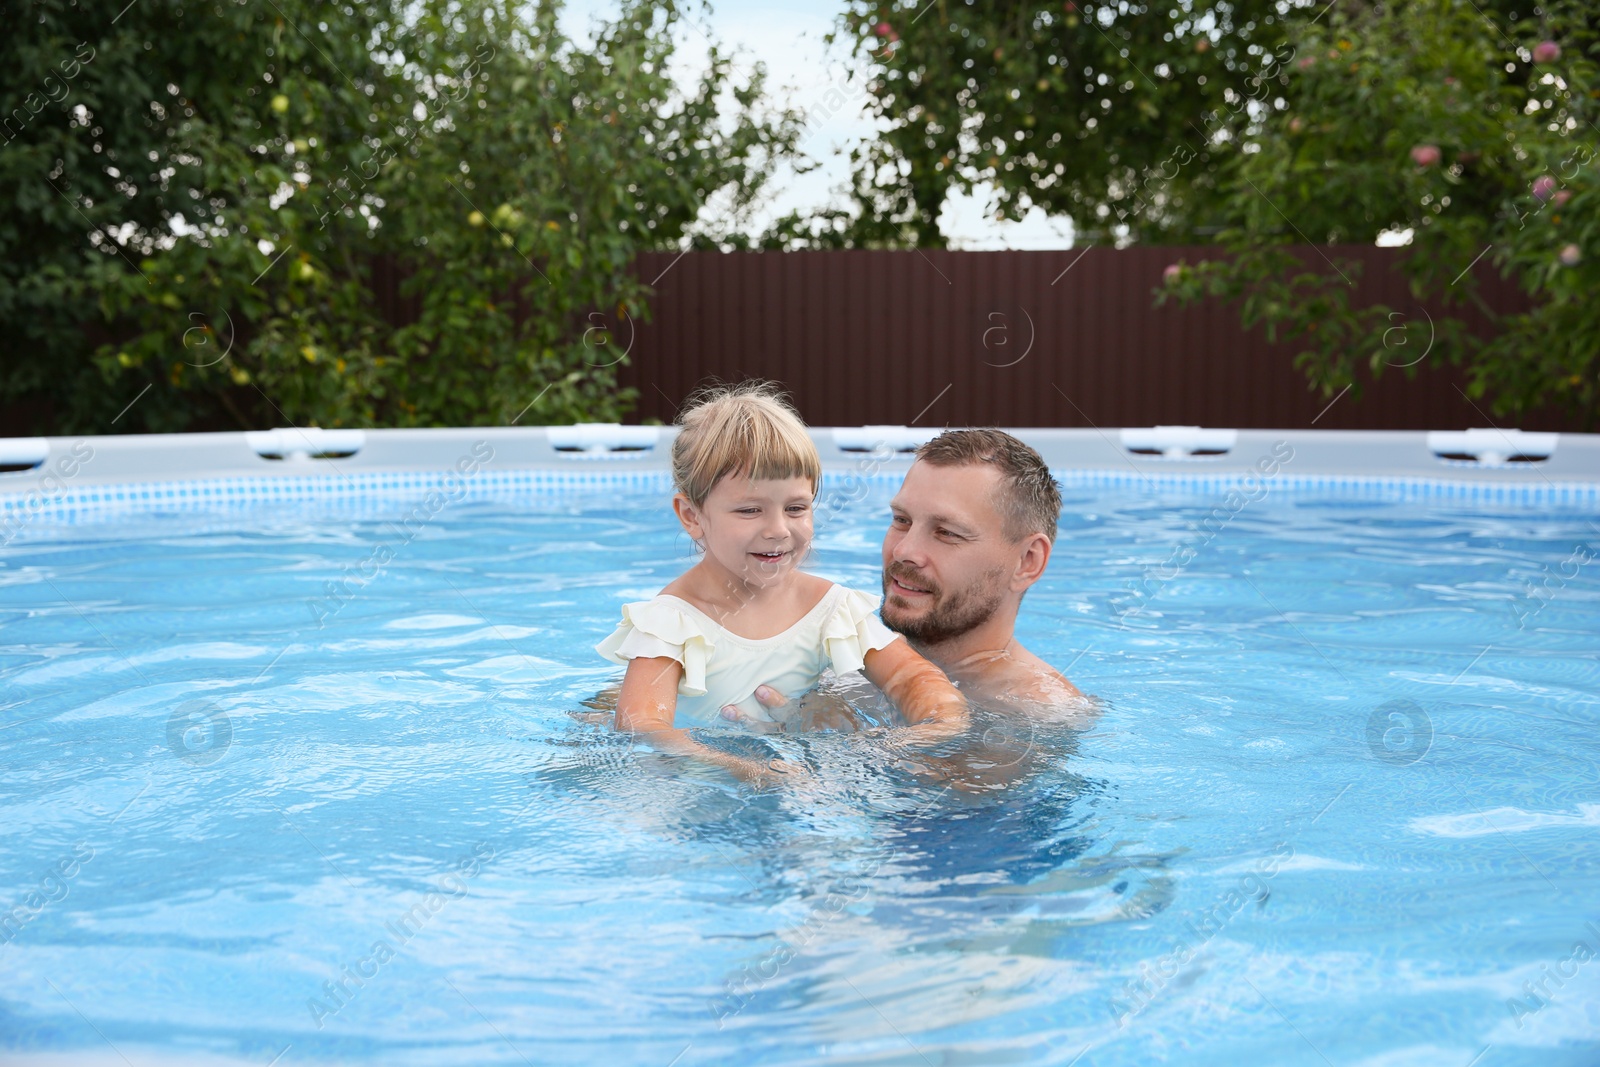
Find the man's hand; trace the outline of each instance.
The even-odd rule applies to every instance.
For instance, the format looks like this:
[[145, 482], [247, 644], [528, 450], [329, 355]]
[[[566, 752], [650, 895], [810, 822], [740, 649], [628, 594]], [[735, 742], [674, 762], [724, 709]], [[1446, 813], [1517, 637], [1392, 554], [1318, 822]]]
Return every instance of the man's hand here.
[[[758, 732], [777, 732], [777, 724], [754, 719], [735, 705], [729, 704], [720, 709], [722, 717], [731, 722], [741, 723]], [[788, 698], [768, 685], [760, 685], [754, 692], [755, 699], [764, 707], [770, 710], [784, 707], [789, 703]]]
[[[819, 689], [806, 694], [800, 701], [796, 711], [783, 717], [784, 723], [754, 719], [736, 706], [728, 705], [721, 710], [723, 718], [732, 722], [738, 722], [759, 733], [832, 731], [842, 733], [853, 733], [862, 729], [863, 723], [856, 710], [843, 695], [831, 689]], [[792, 703], [787, 696], [768, 685], [761, 685], [753, 692], [757, 702], [770, 711], [787, 707]]]

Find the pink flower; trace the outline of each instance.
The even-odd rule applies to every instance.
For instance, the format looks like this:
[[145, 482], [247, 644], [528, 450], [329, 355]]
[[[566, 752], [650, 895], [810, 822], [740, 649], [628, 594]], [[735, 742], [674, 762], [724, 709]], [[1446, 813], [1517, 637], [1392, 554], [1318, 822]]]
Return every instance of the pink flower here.
[[879, 37], [892, 41], [898, 40], [898, 37], [890, 24], [885, 21], [877, 24], [874, 28], [874, 34]]
[[1572, 194], [1571, 190], [1563, 189], [1555, 192], [1553, 199], [1554, 205], [1558, 207], [1565, 205], [1571, 198]]
[[1553, 41], [1547, 40], [1536, 45], [1532, 51], [1534, 61], [1539, 64], [1551, 63], [1559, 59], [1562, 53], [1560, 45]]
[[1532, 185], [1532, 196], [1541, 201], [1549, 201], [1556, 188], [1556, 182], [1554, 178], [1548, 175], [1544, 175], [1535, 179]]
[[1314, 65], [1316, 61], [1315, 56], [1306, 56], [1297, 61], [1297, 66], [1303, 70], [1308, 69]]
[[1571, 267], [1577, 265], [1582, 258], [1579, 246], [1574, 243], [1569, 243], [1561, 248], [1558, 254], [1558, 258], [1563, 265]]
[[1171, 264], [1164, 269], [1162, 277], [1164, 283], [1169, 284], [1176, 280], [1182, 273], [1182, 267], [1177, 264]]
[[1437, 164], [1441, 158], [1441, 152], [1437, 146], [1429, 144], [1421, 144], [1413, 147], [1410, 152], [1410, 157], [1418, 167], [1429, 167]]

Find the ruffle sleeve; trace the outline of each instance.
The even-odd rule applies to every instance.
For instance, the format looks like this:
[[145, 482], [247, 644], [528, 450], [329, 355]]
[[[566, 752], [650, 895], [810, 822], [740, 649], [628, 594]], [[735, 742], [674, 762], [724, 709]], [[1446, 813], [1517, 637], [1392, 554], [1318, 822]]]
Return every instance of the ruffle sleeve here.
[[822, 634], [825, 647], [835, 673], [840, 675], [861, 670], [866, 652], [883, 648], [900, 636], [882, 623], [875, 613], [881, 597], [853, 589], [846, 589], [833, 613], [824, 624]]
[[706, 670], [715, 644], [704, 622], [666, 600], [660, 598], [649, 601], [624, 604], [622, 610], [623, 620], [611, 635], [594, 647], [600, 655], [611, 662], [622, 664], [639, 657], [667, 657], [678, 661], [684, 669], [678, 688], [680, 695], [699, 696], [706, 694]]

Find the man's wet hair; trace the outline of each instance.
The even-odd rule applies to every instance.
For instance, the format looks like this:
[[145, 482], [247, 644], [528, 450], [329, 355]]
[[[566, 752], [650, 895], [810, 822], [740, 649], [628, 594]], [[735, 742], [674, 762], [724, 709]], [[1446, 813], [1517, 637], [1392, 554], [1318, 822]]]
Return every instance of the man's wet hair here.
[[947, 430], [919, 447], [915, 454], [917, 459], [937, 467], [990, 465], [1001, 473], [1001, 485], [996, 504], [1003, 518], [1003, 531], [1008, 540], [1017, 541], [1033, 533], [1043, 533], [1054, 543], [1062, 504], [1060, 490], [1043, 459], [1034, 449], [1012, 435], [996, 428]]

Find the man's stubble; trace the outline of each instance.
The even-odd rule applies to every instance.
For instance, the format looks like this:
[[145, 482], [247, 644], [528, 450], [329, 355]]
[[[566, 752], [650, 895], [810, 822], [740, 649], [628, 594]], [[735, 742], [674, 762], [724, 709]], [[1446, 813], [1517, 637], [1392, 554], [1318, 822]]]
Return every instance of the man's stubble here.
[[914, 569], [892, 561], [885, 569], [882, 578], [884, 597], [880, 613], [884, 624], [914, 643], [925, 646], [937, 645], [966, 634], [988, 622], [1003, 603], [1004, 567], [997, 568], [966, 589], [952, 595], [935, 587], [933, 608], [920, 618], [898, 615], [889, 588], [890, 577], [899, 577], [911, 584], [919, 586], [930, 584], [927, 578]]

